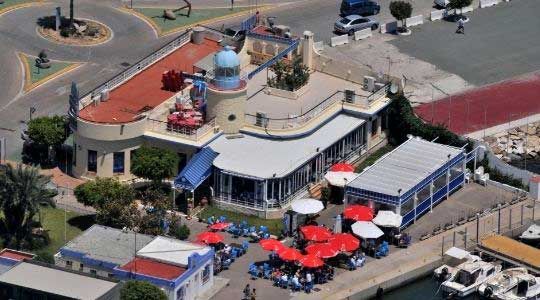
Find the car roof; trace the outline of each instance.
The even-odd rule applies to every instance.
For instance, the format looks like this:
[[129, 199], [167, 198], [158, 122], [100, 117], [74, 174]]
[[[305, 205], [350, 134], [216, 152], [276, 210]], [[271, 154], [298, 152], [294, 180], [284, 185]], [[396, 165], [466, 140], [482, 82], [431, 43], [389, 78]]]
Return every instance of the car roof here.
[[357, 15], [350, 15], [343, 17], [346, 18], [352, 21], [355, 20], [362, 18], [364, 17]]

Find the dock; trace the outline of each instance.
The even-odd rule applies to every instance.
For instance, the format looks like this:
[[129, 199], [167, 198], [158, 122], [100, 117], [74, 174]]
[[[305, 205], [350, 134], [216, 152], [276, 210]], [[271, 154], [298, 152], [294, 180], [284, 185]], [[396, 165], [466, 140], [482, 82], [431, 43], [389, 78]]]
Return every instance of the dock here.
[[495, 235], [484, 239], [483, 239], [477, 248], [480, 252], [517, 266], [526, 267], [531, 273], [540, 274], [540, 250], [538, 249], [508, 237], [500, 235]]

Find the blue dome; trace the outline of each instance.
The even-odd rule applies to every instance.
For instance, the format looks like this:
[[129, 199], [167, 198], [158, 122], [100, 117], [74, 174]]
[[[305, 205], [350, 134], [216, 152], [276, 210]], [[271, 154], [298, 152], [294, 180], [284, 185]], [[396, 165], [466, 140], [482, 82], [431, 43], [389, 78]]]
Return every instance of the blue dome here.
[[239, 59], [237, 54], [233, 51], [231, 47], [227, 46], [226, 47], [225, 47], [214, 56], [214, 63], [216, 67], [221, 68], [231, 68], [238, 67], [240, 64], [240, 59]]

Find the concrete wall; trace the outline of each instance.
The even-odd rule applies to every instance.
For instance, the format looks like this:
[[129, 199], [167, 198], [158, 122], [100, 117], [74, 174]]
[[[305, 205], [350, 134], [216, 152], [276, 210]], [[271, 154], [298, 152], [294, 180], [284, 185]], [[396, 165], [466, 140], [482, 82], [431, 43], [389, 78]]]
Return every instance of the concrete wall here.
[[244, 126], [245, 112], [245, 106], [247, 98], [247, 85], [245, 88], [235, 91], [220, 91], [209, 88], [207, 90], [207, 118], [209, 119], [216, 118], [216, 123], [226, 134], [233, 133], [238, 133], [240, 129]]
[[[81, 271], [85, 273], [91, 274], [91, 270], [95, 270], [97, 275], [106, 278], [111, 276], [108, 275], [113, 273], [109, 270], [102, 268], [98, 268], [94, 266], [87, 266], [83, 264], [81, 262], [70, 257], [66, 257], [58, 256], [55, 255], [55, 265], [64, 268], [69, 269], [67, 270]], [[70, 269], [65, 262], [70, 261], [72, 262], [72, 266]], [[82, 268], [81, 270], [81, 265], [83, 265]]]
[[317, 54], [314, 58], [313, 63], [313, 68], [317, 71], [324, 73], [360, 84], [364, 84], [363, 83], [364, 76], [376, 76], [373, 72], [367, 68], [356, 66], [352, 66], [350, 62], [345, 61], [341, 61], [332, 59], [321, 54]]

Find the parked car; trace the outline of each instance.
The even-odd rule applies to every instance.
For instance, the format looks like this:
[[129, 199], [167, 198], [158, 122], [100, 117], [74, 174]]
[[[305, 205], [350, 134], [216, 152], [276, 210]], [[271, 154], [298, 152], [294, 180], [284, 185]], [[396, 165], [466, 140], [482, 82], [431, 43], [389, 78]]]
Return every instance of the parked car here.
[[241, 29], [239, 26], [237, 27], [231, 27], [224, 30], [224, 33], [227, 37], [236, 42], [240, 42], [244, 40], [246, 35], [246, 31]]
[[342, 0], [340, 11], [340, 16], [357, 15], [367, 16], [368, 15], [377, 15], [380, 11], [380, 5], [376, 2], [372, 0]]
[[340, 33], [352, 35], [356, 31], [368, 28], [372, 30], [376, 30], [379, 26], [379, 22], [372, 17], [364, 17], [357, 15], [350, 15], [339, 20], [335, 22], [334, 29], [336, 33]]
[[450, 1], [451, 0], [434, 0], [435, 7], [436, 6], [442, 8], [446, 8], [448, 5]]

